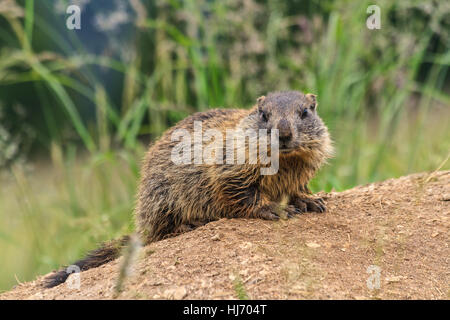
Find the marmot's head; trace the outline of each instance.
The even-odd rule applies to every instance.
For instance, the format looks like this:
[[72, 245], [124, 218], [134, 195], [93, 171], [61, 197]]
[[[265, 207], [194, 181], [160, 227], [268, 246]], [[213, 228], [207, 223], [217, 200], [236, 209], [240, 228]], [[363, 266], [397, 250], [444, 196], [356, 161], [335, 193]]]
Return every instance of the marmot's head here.
[[259, 128], [268, 130], [275, 129], [279, 129], [279, 149], [281, 154], [288, 154], [292, 152], [301, 150], [306, 151], [322, 146], [325, 143], [329, 144], [329, 138], [327, 129], [320, 118], [317, 113], [317, 102], [316, 95], [312, 94], [306, 94], [296, 91], [287, 91], [283, 92], [276, 92], [270, 93], [257, 99], [257, 105], [254, 110], [254, 115], [257, 120]]

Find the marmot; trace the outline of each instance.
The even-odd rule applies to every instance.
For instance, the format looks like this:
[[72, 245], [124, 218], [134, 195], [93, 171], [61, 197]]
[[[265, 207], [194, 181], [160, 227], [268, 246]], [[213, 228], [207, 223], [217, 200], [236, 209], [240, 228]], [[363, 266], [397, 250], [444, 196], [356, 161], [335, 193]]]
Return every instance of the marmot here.
[[[211, 221], [223, 218], [256, 218], [276, 220], [282, 216], [289, 217], [306, 211], [325, 212], [325, 205], [322, 199], [312, 197], [307, 185], [321, 165], [332, 155], [333, 149], [327, 128], [318, 115], [316, 96], [295, 91], [272, 92], [257, 99], [256, 105], [249, 110], [237, 109], [217, 109], [193, 114], [166, 131], [148, 150], [142, 168], [135, 215], [137, 232], [144, 244], [159, 240], [170, 235], [180, 233]], [[278, 171], [274, 174], [262, 175], [261, 170], [266, 167], [258, 156], [257, 161], [249, 162], [249, 142], [245, 141], [246, 156], [245, 163], [193, 163], [192, 153], [187, 157], [186, 162], [174, 164], [173, 159], [173, 150], [180, 142], [173, 138], [176, 131], [194, 134], [196, 123], [202, 123], [201, 134], [211, 129], [221, 132], [225, 138], [227, 130], [256, 130], [265, 129], [269, 134], [274, 129], [278, 129], [279, 142]], [[75, 263], [83, 270], [99, 266], [117, 258], [128, 240], [128, 235], [120, 239], [104, 244], [101, 248], [89, 253], [86, 258]], [[64, 269], [46, 278], [46, 287], [53, 287], [65, 281], [68, 275]], [[200, 142], [202, 148], [221, 139], [217, 138]], [[187, 143], [195, 150], [195, 137]], [[221, 150], [212, 148], [214, 154], [220, 156], [216, 152]], [[225, 149], [226, 143], [220, 145]], [[268, 155], [272, 152], [269, 146]], [[228, 152], [224, 150], [222, 157]]]

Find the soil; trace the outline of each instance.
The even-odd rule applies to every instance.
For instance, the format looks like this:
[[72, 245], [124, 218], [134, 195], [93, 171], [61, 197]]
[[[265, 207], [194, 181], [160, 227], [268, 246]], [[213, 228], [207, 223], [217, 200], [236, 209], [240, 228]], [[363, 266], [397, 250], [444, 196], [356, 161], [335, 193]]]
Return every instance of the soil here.
[[70, 288], [67, 283], [51, 289], [42, 288], [43, 275], [34, 281], [18, 285], [10, 291], [1, 294], [0, 299], [242, 299], [450, 299], [449, 236], [450, 194], [450, 171], [441, 171], [430, 174], [417, 174], [358, 187], [342, 192], [323, 193], [329, 210], [324, 214], [307, 213], [291, 219], [276, 222], [241, 219], [222, 219], [178, 236], [154, 243], [141, 249], [123, 282], [122, 291], [115, 290], [123, 258], [98, 268], [82, 272], [80, 289]]

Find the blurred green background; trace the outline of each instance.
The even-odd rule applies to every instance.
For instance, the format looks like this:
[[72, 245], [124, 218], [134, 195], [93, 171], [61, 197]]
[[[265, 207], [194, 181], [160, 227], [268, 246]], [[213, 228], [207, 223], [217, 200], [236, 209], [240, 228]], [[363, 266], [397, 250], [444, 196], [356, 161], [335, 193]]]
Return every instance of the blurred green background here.
[[[450, 120], [450, 1], [368, 1], [186, 0], [76, 0], [0, 0], [0, 290], [7, 290], [20, 281], [26, 281], [77, 259], [99, 242], [130, 232], [133, 228], [132, 215], [141, 159], [149, 142], [158, 137], [165, 129], [193, 112], [214, 107], [251, 107], [257, 97], [270, 91], [292, 89], [319, 94], [319, 113], [329, 127], [337, 149], [336, 156], [311, 183], [312, 190], [343, 190], [357, 185], [416, 172], [449, 169]], [[68, 30], [66, 8], [70, 3], [81, 6], [81, 30]], [[381, 7], [381, 30], [369, 30], [366, 26], [367, 8], [371, 3]]]

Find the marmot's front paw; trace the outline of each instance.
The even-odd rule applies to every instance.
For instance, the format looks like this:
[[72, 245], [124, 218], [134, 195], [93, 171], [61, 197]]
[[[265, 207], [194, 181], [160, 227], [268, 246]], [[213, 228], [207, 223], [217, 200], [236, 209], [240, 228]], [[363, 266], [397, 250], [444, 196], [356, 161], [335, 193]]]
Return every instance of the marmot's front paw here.
[[326, 207], [324, 201], [320, 198], [314, 198], [308, 197], [304, 196], [306, 197], [300, 197], [294, 198], [291, 202], [291, 204], [295, 206], [297, 208], [302, 212], [315, 212], [322, 213], [326, 211]]
[[300, 209], [293, 205], [288, 205], [284, 210], [287, 214], [288, 219], [289, 218], [291, 218], [295, 215], [303, 213]]
[[256, 218], [258, 218], [266, 220], [273, 220], [286, 219], [293, 218], [296, 214], [300, 214], [303, 212], [297, 208], [293, 205], [288, 205], [287, 207], [283, 208], [276, 204], [272, 204], [274, 205], [266, 205], [256, 210], [255, 215]]
[[254, 218], [257, 218], [267, 220], [279, 220], [280, 218], [280, 211], [279, 213], [273, 205], [265, 205], [255, 210], [253, 214]]

